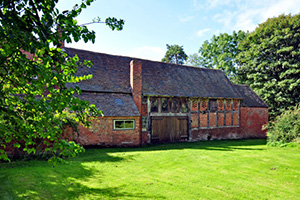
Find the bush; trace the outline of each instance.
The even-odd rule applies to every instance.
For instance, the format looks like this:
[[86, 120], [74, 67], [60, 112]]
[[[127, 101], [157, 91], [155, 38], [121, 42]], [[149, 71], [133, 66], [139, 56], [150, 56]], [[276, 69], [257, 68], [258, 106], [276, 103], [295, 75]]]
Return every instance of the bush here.
[[269, 123], [268, 127], [268, 145], [275, 146], [285, 146], [290, 145], [294, 146], [295, 145], [300, 146], [300, 105], [299, 105], [290, 110], [288, 110], [281, 114], [280, 116], [276, 117], [275, 121]]

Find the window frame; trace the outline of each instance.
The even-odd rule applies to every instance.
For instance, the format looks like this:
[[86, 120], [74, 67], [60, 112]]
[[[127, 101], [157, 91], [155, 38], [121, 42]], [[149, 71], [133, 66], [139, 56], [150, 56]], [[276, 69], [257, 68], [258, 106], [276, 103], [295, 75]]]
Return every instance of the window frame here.
[[[135, 120], [133, 119], [115, 119], [117, 120], [113, 120], [113, 130], [135, 130]], [[131, 128], [125, 128], [125, 124], [127, 120], [128, 121], [133, 122], [133, 127]], [[116, 122], [121, 122], [119, 121], [124, 122], [124, 128], [116, 128]]]
[[180, 100], [177, 98], [172, 98], [172, 107], [171, 112], [174, 113], [179, 113], [180, 111]]
[[[158, 97], [152, 97], [151, 99], [150, 112], [154, 113], [158, 113], [159, 112], [159, 108], [160, 104], [159, 99]], [[156, 102], [156, 109], [158, 110], [154, 110], [155, 107], [154, 106]]]
[[[169, 113], [170, 111], [170, 107], [169, 102], [170, 100], [169, 99], [171, 98], [167, 97], [162, 97], [161, 100], [161, 112], [164, 113]], [[163, 102], [164, 104], [163, 99], [166, 99], [166, 102], [167, 110], [163, 110]]]
[[218, 104], [217, 99], [209, 99], [208, 104], [208, 108], [210, 112], [217, 112], [218, 110]]

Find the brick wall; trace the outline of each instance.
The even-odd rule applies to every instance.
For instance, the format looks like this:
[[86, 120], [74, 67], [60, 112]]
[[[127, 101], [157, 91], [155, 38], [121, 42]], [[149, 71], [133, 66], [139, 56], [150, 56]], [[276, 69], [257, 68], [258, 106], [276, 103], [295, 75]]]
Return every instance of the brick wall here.
[[[84, 146], [90, 145], [109, 146], [139, 146], [141, 141], [140, 134], [140, 117], [100, 117], [92, 121], [92, 125], [88, 128], [87, 127], [79, 126], [79, 135], [76, 140], [79, 143]], [[113, 130], [113, 120], [123, 120], [121, 119], [135, 120], [135, 130]]]
[[[211, 127], [206, 129], [192, 130], [191, 133], [191, 137], [192, 141], [207, 140], [235, 139], [266, 138], [266, 130], [263, 131], [262, 128], [263, 125], [268, 123], [268, 108], [248, 107], [240, 107], [240, 127], [227, 127], [217, 128]], [[233, 124], [238, 124], [238, 116], [234, 115]], [[225, 121], [229, 121], [227, 118], [227, 116]]]
[[244, 138], [266, 138], [266, 135], [267, 131], [262, 131], [262, 125], [267, 124], [268, 122], [268, 108], [247, 107], [246, 107], [241, 107], [240, 133], [243, 137]]

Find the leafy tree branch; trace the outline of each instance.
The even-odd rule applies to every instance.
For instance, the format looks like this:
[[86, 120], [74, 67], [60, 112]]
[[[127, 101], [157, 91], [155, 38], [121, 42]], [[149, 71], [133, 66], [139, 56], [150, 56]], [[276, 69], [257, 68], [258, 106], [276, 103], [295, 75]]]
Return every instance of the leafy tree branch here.
[[[88, 67], [93, 64], [89, 61], [80, 61], [78, 56], [69, 57], [59, 48], [61, 41], [69, 42], [82, 40], [95, 42], [95, 32], [90, 30], [85, 26], [78, 25], [75, 18], [88, 6], [94, 1], [92, 0], [84, 0], [72, 9], [61, 12], [56, 8], [57, 0], [48, 1], [40, 0], [5, 0], [0, 2], [0, 59], [1, 63], [0, 78], [0, 159], [9, 160], [7, 152], [12, 145], [21, 152], [29, 154], [37, 154], [42, 152], [37, 149], [42, 148], [55, 156], [59, 155], [63, 156], [74, 155], [82, 149], [71, 141], [66, 141], [62, 138], [63, 120], [57, 116], [65, 115], [66, 110], [70, 111], [73, 120], [88, 125], [87, 116], [97, 116], [103, 114], [88, 102], [80, 100], [76, 95], [81, 93], [80, 88], [68, 88], [65, 84], [89, 79], [92, 76], [75, 77], [78, 66]], [[122, 30], [125, 21], [112, 18], [107, 18], [105, 22], [112, 30]]]

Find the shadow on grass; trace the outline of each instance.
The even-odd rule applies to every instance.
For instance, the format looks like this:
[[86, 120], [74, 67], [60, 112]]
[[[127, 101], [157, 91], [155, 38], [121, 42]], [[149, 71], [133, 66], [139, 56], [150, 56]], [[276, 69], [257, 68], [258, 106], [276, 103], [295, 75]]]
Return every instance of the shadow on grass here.
[[124, 152], [147, 151], [151, 151], [174, 150], [194, 149], [205, 150], [223, 151], [246, 150], [265, 150], [264, 148], [258, 147], [256, 146], [266, 145], [266, 140], [264, 139], [249, 139], [245, 140], [221, 140], [217, 141], [215, 140], [211, 141], [189, 142], [174, 143], [160, 144], [156, 144], [146, 145], [141, 147], [123, 148], [103, 148], [95, 147], [91, 148], [91, 147], [87, 148], [88, 155], [89, 154], [94, 151], [98, 152], [113, 153], [120, 152]]
[[[121, 162], [127, 162], [132, 160], [134, 155], [129, 155], [125, 152], [174, 150], [195, 149], [213, 151], [229, 151], [266, 150], [260, 146], [266, 144], [266, 140], [224, 140], [221, 141], [189, 142], [181, 143], [150, 145], [136, 148], [125, 148], [87, 149], [86, 152], [73, 159], [68, 159], [66, 164], [59, 164], [54, 167], [43, 161], [34, 161], [6, 163], [0, 163], [0, 169], [1, 173], [0, 178], [0, 199], [73, 199], [88, 198], [89, 196], [93, 199], [120, 199], [124, 198], [131, 199], [166, 199], [162, 196], [149, 196], [142, 193], [126, 191], [126, 185], [122, 185], [115, 187], [111, 187], [103, 184], [102, 182], [105, 178], [105, 172], [92, 167], [92, 164], [87, 167], [84, 163], [91, 162], [102, 163], [107, 162], [114, 166]], [[96, 186], [88, 185], [91, 178]]]
[[[105, 179], [105, 172], [92, 167], [86, 167], [84, 163], [93, 161], [117, 163], [126, 161], [128, 159], [123, 157], [111, 156], [104, 152], [100, 152], [96, 150], [92, 150], [86, 155], [81, 155], [81, 158], [69, 159], [66, 163], [58, 164], [54, 166], [50, 165], [45, 161], [37, 161], [37, 160], [21, 162], [5, 163], [0, 164], [0, 169], [1, 173], [0, 178], [0, 199], [72, 199], [89, 199], [89, 197], [92, 199], [133, 199], [166, 199], [161, 196], [148, 196], [142, 193], [135, 192], [131, 193], [126, 191], [126, 185], [111, 187], [102, 184], [102, 180]], [[90, 179], [93, 179], [94, 186], [88, 184]]]

